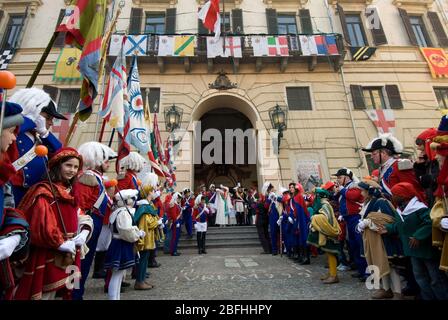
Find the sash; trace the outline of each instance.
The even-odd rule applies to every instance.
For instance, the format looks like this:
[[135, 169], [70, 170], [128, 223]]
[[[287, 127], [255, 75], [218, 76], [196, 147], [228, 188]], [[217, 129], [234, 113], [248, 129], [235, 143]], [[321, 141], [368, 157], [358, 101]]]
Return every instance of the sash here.
[[[12, 164], [16, 171], [18, 171], [20, 170], [30, 162], [37, 156], [35, 152], [35, 147], [37, 143], [36, 140], [34, 144], [27, 152], [14, 162]], [[28, 132], [26, 134], [29, 138]], [[32, 141], [34, 138], [33, 136], [33, 138]]]
[[139, 187], [136, 176], [134, 175], [132, 175], [132, 183], [134, 184], [135, 188], [135, 189], [139, 190]]
[[203, 213], [205, 212], [206, 208], [207, 207], [203, 207], [202, 211], [196, 216], [196, 219], [200, 218]]
[[90, 171], [94, 174], [99, 186], [99, 195], [97, 200], [93, 206], [96, 209], [102, 214], [104, 214], [108, 201], [109, 203], [109, 198], [107, 195], [106, 190], [104, 186], [102, 176], [93, 171]]

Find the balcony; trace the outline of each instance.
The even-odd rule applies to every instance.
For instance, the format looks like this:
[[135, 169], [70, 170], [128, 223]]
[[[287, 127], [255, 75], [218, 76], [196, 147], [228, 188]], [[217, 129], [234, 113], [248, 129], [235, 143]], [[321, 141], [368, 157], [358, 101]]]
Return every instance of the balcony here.
[[[263, 66], [277, 64], [282, 73], [287, 69], [289, 63], [308, 63], [308, 71], [313, 71], [318, 63], [329, 63], [332, 68], [336, 71], [342, 66], [346, 52], [343, 43], [343, 37], [339, 34], [324, 34], [306, 35], [309, 36], [330, 36], [334, 39], [337, 50], [337, 54], [322, 54], [304, 55], [299, 40], [299, 35], [281, 35], [287, 38], [288, 54], [280, 56], [255, 56], [252, 41], [253, 37], [260, 36], [280, 36], [278, 35], [255, 34], [251, 35], [233, 35], [229, 34], [225, 37], [239, 37], [241, 40], [241, 57], [223, 57], [207, 58], [207, 36], [192, 34], [181, 34], [185, 36], [191, 35], [196, 37], [193, 56], [186, 57], [172, 56], [159, 56], [159, 37], [162, 35], [146, 34], [148, 38], [145, 55], [139, 56], [139, 60], [145, 63], [151, 63], [158, 64], [160, 73], [164, 73], [166, 64], [183, 64], [185, 68], [185, 72], [190, 73], [192, 63], [207, 65], [207, 72], [214, 73], [214, 64], [232, 64], [234, 73], [238, 73], [240, 64], [254, 64], [256, 72], [262, 72]], [[115, 59], [115, 54], [107, 56], [111, 64]], [[182, 36], [180, 34], [172, 36]]]

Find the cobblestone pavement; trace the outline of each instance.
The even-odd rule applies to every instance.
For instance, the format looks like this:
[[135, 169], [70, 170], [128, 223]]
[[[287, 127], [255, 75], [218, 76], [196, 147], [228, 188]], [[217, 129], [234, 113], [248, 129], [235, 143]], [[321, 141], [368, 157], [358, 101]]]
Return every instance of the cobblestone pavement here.
[[[300, 300], [304, 299], [313, 300], [329, 299], [336, 300], [354, 300], [369, 299], [370, 294], [365, 285], [350, 276], [353, 272], [338, 272], [341, 283], [330, 285], [323, 285], [319, 279], [321, 275], [326, 273], [325, 264], [326, 260], [324, 255], [312, 259], [312, 264], [307, 266], [301, 266], [286, 257], [260, 254], [260, 248], [246, 248], [242, 249], [209, 249], [207, 255], [198, 255], [197, 252], [184, 250], [180, 256], [174, 257], [160, 253], [157, 259], [162, 266], [155, 269], [148, 269], [150, 273], [149, 282], [156, 287], [147, 291], [137, 291], [133, 289], [134, 280], [126, 279], [132, 284], [121, 295], [121, 300], [148, 300], [155, 299], [159, 300], [174, 299], [186, 300], [215, 299], [231, 300], [246, 299]], [[107, 299], [107, 295], [103, 291], [104, 280], [90, 278], [87, 282], [85, 298], [96, 300]]]

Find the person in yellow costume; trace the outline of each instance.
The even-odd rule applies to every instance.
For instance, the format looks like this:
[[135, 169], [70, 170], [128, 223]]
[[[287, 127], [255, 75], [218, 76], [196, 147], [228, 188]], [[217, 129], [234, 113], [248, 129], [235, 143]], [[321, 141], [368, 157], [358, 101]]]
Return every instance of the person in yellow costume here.
[[145, 236], [137, 241], [137, 250], [139, 251], [140, 257], [137, 269], [136, 281], [134, 287], [135, 290], [148, 290], [153, 288], [154, 286], [146, 282], [145, 283], [146, 274], [146, 270], [148, 266], [148, 262], [150, 251], [156, 249], [156, 241], [164, 240], [162, 219], [158, 216], [158, 209], [152, 201], [156, 196], [158, 178], [156, 174], [148, 172], [141, 179], [140, 193], [142, 198], [143, 199], [137, 202], [138, 208], [134, 216], [134, 224], [138, 226], [139, 229], [145, 231]]
[[321, 278], [324, 284], [331, 284], [340, 282], [337, 276], [337, 255], [339, 252], [339, 246], [338, 237], [341, 232], [338, 222], [334, 214], [334, 212], [328, 200], [330, 194], [326, 189], [316, 188], [314, 192], [316, 196], [316, 200], [320, 200], [321, 204], [311, 218], [310, 231], [307, 241], [308, 244], [321, 248], [327, 254], [329, 269], [329, 274], [322, 277]]

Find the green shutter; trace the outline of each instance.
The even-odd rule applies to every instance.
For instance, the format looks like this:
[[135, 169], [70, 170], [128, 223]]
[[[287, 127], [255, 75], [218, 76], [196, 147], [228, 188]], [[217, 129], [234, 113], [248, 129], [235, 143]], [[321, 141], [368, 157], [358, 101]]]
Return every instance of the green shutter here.
[[176, 8], [170, 8], [166, 10], [165, 34], [175, 34], [176, 32]]
[[242, 9], [233, 9], [232, 12], [232, 17], [233, 33], [236, 34], [244, 34], [243, 20], [243, 16]]
[[409, 38], [411, 45], [416, 46], [418, 46], [418, 43], [415, 35], [411, 25], [409, 17], [406, 10], [399, 8], [398, 8], [400, 16], [401, 16], [402, 20]]
[[403, 108], [403, 104], [401, 98], [398, 86], [396, 85], [386, 85], [385, 87], [391, 109], [401, 109]]
[[268, 34], [278, 34], [278, 29], [277, 14], [276, 9], [273, 9], [267, 8], [266, 11], [267, 24]]
[[362, 86], [358, 85], [350, 85], [350, 89], [352, 97], [354, 110], [355, 109], [366, 109], [366, 107], [363, 94], [363, 90]]
[[312, 21], [310, 13], [311, 12], [307, 9], [300, 9], [299, 12], [301, 27], [301, 33], [309, 34], [313, 34], [313, 30]]
[[437, 13], [435, 12], [428, 12], [428, 17], [430, 21], [433, 28], [433, 30], [438, 40], [439, 45], [442, 47], [448, 47], [448, 39], [442, 24]]
[[141, 8], [132, 8], [131, 11], [130, 23], [129, 30], [129, 34], [140, 34], [141, 32], [141, 28], [143, 16], [143, 9]]
[[337, 8], [338, 14], [340, 19], [343, 32], [344, 36], [345, 42], [351, 45], [351, 41], [349, 35], [346, 20], [345, 13], [342, 7], [338, 4], [337, 3]]
[[287, 87], [286, 90], [288, 105], [288, 109], [291, 110], [312, 110], [312, 107], [310, 94], [309, 87]]

